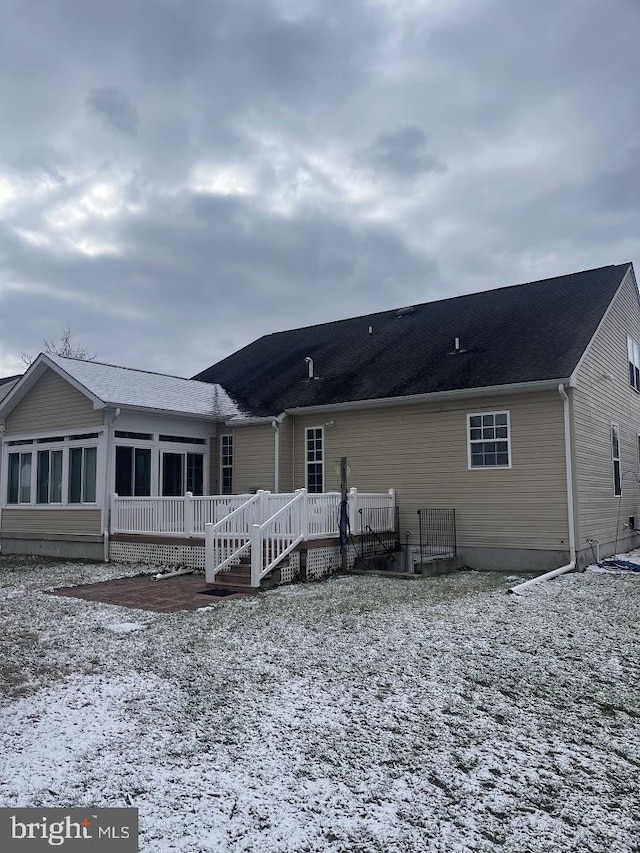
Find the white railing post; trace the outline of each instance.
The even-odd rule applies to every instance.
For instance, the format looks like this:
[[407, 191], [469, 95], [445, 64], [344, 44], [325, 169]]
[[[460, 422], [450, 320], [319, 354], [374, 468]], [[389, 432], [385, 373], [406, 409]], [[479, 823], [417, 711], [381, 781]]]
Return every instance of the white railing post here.
[[[348, 507], [350, 526], [353, 533], [356, 529], [356, 524], [359, 525], [358, 506], [358, 491], [356, 487], [351, 487], [348, 496]], [[362, 532], [358, 527], [360, 535]]]
[[301, 528], [300, 533], [306, 541], [309, 536], [309, 497], [307, 489], [301, 489], [297, 491], [304, 493], [301, 501], [300, 524]]
[[390, 488], [388, 491], [390, 500], [389, 519], [388, 530], [394, 530], [395, 520], [396, 492], [394, 488]]
[[257, 524], [262, 524], [265, 520], [265, 514], [266, 492], [260, 488], [256, 493], [258, 497], [256, 509], [256, 520]]
[[117, 506], [116, 500], [118, 497], [118, 493], [112, 493], [111, 498], [110, 528], [110, 530], [112, 533], [120, 528], [120, 520], [117, 514], [116, 506]]
[[213, 533], [213, 523], [205, 523], [205, 576], [206, 582], [211, 583], [215, 580], [215, 567]]
[[194, 532], [194, 511], [193, 496], [192, 492], [186, 491], [184, 498], [184, 507], [183, 532], [190, 538]]
[[260, 584], [260, 579], [262, 564], [262, 540], [260, 526], [259, 524], [253, 524], [251, 528], [251, 587], [259, 588]]

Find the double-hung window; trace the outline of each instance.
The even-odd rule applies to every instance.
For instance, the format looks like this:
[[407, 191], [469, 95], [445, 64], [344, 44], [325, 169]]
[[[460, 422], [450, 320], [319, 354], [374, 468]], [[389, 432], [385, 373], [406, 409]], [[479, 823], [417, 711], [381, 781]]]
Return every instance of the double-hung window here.
[[116, 493], [121, 496], [149, 496], [151, 492], [151, 448], [144, 448], [120, 445], [116, 445], [115, 486]]
[[477, 413], [467, 415], [468, 443], [468, 465], [469, 469], [482, 468], [511, 468], [510, 431], [510, 412], [504, 411]]
[[163, 451], [161, 467], [162, 491], [162, 496], [183, 496], [187, 491], [195, 495], [202, 495], [204, 483], [204, 454], [198, 453]]
[[628, 377], [630, 386], [640, 393], [640, 347], [637, 341], [627, 335], [628, 357]]
[[324, 459], [323, 436], [323, 426], [306, 428], [306, 477], [307, 489], [309, 493], [322, 493], [324, 484]]
[[38, 459], [37, 466], [37, 504], [62, 504], [63, 450], [40, 450], [37, 455]]
[[69, 452], [68, 504], [92, 503], [96, 503], [96, 475], [97, 447], [70, 447]]
[[7, 502], [11, 504], [31, 503], [31, 488], [32, 452], [16, 452], [8, 454], [8, 481]]
[[221, 436], [220, 455], [220, 484], [221, 494], [232, 494], [233, 488], [233, 434], [226, 434]]
[[611, 427], [612, 464], [613, 468], [613, 474], [614, 496], [620, 496], [622, 487], [621, 467], [620, 454], [620, 445], [619, 428], [618, 424], [612, 422]]

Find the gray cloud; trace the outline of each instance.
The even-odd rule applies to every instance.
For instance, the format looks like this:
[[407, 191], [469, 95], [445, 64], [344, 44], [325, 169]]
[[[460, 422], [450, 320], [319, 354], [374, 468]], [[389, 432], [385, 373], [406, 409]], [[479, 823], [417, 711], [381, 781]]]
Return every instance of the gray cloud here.
[[106, 121], [107, 125], [125, 133], [135, 133], [138, 125], [138, 115], [129, 97], [113, 85], [92, 90], [87, 97], [86, 101], [89, 111], [98, 115]]
[[388, 173], [402, 179], [411, 179], [427, 173], [444, 171], [444, 165], [428, 150], [426, 134], [417, 126], [407, 126], [396, 131], [378, 134], [374, 142], [356, 156], [356, 165]]
[[196, 0], [190, 3], [38, 1], [9, 4], [0, 33], [0, 374], [13, 355], [32, 350], [70, 324], [80, 342], [106, 360], [186, 374], [195, 372], [265, 332], [638, 257], [638, 154], [640, 90], [633, 84], [640, 8], [634, 0], [619, 0], [613, 9], [594, 0], [439, 2], [393, 3], [353, 0], [331, 5], [314, 0]]

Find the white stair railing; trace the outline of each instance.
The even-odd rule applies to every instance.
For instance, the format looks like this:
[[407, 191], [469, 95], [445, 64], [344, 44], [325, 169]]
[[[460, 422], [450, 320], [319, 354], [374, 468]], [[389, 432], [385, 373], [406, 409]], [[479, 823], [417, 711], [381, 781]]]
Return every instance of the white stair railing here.
[[295, 496], [262, 524], [254, 524], [251, 533], [251, 587], [258, 588], [262, 579], [270, 572], [301, 542], [309, 536], [309, 497], [305, 488], [296, 491]]
[[252, 526], [258, 518], [258, 511], [259, 503], [262, 499], [262, 493], [258, 492], [218, 522], [205, 524], [205, 567], [206, 581], [210, 583], [214, 582], [216, 574], [237, 561], [244, 554], [248, 552], [251, 546], [251, 532]]

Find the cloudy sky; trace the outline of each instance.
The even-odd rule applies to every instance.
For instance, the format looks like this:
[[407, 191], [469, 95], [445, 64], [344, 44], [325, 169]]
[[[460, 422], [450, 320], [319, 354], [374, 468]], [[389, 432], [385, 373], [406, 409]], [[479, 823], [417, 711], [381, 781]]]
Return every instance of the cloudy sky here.
[[640, 42], [640, 0], [277, 0], [0, 0], [0, 376], [21, 370], [20, 353], [34, 353], [69, 325], [75, 342], [105, 361], [190, 376], [264, 333], [629, 260], [640, 261], [640, 91], [637, 53]]

